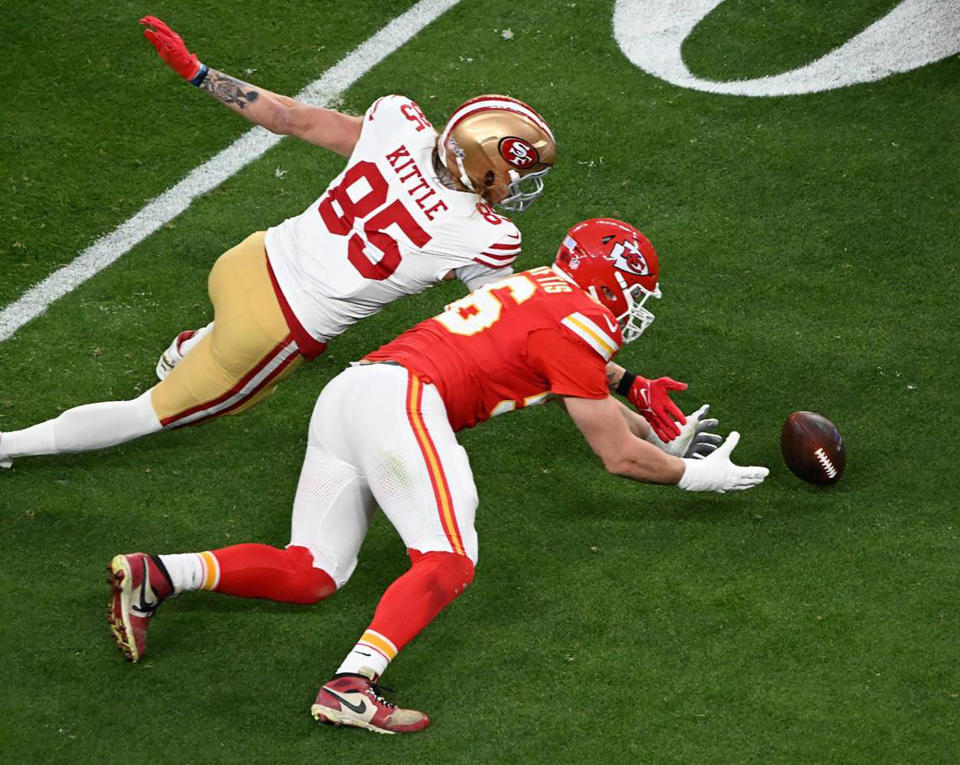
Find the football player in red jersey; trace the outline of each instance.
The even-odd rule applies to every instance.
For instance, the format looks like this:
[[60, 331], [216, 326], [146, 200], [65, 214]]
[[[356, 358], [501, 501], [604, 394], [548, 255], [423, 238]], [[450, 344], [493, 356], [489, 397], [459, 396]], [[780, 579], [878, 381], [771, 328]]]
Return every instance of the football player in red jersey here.
[[722, 444], [704, 407], [687, 420], [679, 437], [667, 444], [655, 437], [645, 419], [609, 396], [606, 367], [623, 342], [637, 338], [653, 317], [643, 303], [656, 292], [657, 265], [655, 249], [639, 231], [619, 220], [595, 219], [571, 228], [552, 267], [537, 268], [483, 287], [406, 332], [333, 379], [320, 394], [310, 423], [308, 446], [293, 507], [291, 542], [284, 550], [261, 544], [242, 544], [207, 552], [166, 555], [124, 554], [113, 558], [110, 622], [115, 640], [128, 659], [137, 661], [146, 649], [146, 629], [158, 605], [171, 594], [200, 589], [287, 602], [313, 603], [332, 594], [349, 579], [375, 508], [379, 506], [402, 537], [413, 565], [384, 592], [370, 624], [329, 682], [322, 685], [311, 712], [321, 722], [361, 727], [383, 733], [412, 732], [428, 726], [429, 718], [418, 710], [398, 708], [383, 698], [376, 682], [399, 651], [471, 583], [479, 551], [474, 521], [478, 498], [468, 458], [454, 433], [503, 413], [558, 397], [608, 472], [647, 483], [674, 484], [685, 490], [722, 492], [746, 489], [763, 481], [767, 468], [736, 466], [729, 457], [740, 436], [734, 432]]

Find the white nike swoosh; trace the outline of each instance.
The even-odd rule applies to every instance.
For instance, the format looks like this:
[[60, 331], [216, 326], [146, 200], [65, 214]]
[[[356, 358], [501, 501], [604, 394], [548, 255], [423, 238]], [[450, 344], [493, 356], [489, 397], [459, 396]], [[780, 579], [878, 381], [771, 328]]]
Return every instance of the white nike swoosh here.
[[618, 326], [615, 322], [611, 322], [610, 317], [604, 314], [604, 318], [606, 322], [608, 327], [612, 333], [616, 333]]

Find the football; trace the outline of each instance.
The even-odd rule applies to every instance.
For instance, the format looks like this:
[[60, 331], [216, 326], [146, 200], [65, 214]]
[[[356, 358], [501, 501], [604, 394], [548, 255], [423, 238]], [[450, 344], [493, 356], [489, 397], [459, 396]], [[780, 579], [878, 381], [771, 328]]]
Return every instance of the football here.
[[845, 445], [844, 440], [838, 429], [831, 421], [819, 414], [807, 411], [799, 411], [791, 414], [783, 424], [781, 432], [781, 452], [786, 464], [796, 476], [807, 482], [818, 485], [831, 485], [836, 483], [842, 475], [845, 467]]

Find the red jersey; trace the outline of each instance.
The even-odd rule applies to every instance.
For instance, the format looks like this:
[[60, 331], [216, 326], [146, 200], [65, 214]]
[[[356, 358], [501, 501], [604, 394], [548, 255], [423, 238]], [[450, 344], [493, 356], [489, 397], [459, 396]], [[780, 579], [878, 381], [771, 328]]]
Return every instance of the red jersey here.
[[482, 422], [497, 414], [541, 402], [552, 394], [597, 399], [608, 396], [605, 366], [622, 345], [622, 332], [612, 313], [551, 268], [541, 267], [492, 283], [447, 306], [444, 313], [420, 323], [365, 358], [371, 361], [396, 361], [437, 388], [445, 404], [450, 423], [455, 431]]

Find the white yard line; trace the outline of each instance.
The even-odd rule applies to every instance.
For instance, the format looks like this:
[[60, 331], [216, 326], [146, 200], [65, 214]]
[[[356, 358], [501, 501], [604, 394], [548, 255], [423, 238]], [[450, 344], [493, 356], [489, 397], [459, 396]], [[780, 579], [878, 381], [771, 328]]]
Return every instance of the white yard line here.
[[960, 53], [960, 8], [956, 0], [903, 0], [882, 17], [840, 46], [808, 64], [786, 72], [752, 79], [720, 82], [703, 79], [692, 74], [683, 61], [682, 45], [700, 22], [724, 0], [617, 0], [614, 12], [614, 36], [625, 55], [637, 66], [648, 73], [678, 86], [707, 92], [740, 96], [765, 97], [814, 93], [882, 79], [896, 73], [906, 72]]
[[[188, 208], [195, 198], [212, 190], [279, 142], [280, 137], [258, 127], [249, 131], [204, 164], [197, 167], [181, 181], [149, 202], [137, 213], [82, 252], [70, 263], [54, 272], [0, 312], [0, 343], [9, 338], [21, 327], [45, 311], [47, 307], [117, 260], [155, 231]], [[296, 95], [297, 99], [319, 106], [329, 104], [376, 65], [407, 42], [435, 19], [457, 4], [460, 0], [421, 0], [355, 49], [343, 59]]]

